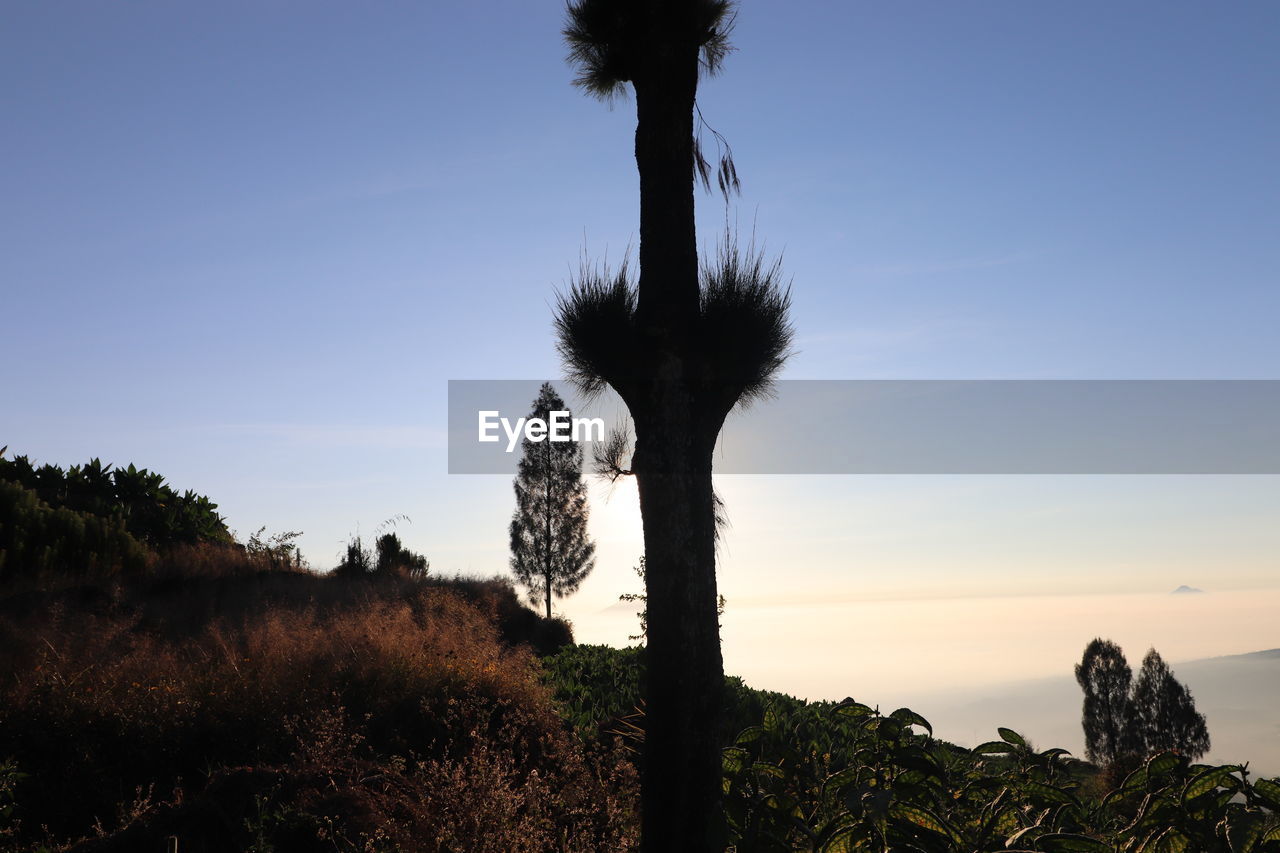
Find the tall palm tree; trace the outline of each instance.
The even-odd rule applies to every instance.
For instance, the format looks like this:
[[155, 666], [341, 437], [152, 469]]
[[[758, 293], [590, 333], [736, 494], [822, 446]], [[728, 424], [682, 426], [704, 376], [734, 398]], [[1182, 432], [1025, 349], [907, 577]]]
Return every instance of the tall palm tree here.
[[[627, 269], [584, 268], [558, 306], [556, 321], [560, 350], [572, 379], [587, 393], [613, 386], [629, 407], [637, 439], [629, 470], [637, 476], [645, 544], [648, 662], [642, 780], [642, 849], [646, 851], [720, 851], [724, 845], [720, 760], [723, 672], [718, 626], [715, 566], [716, 500], [712, 487], [712, 450], [724, 420], [735, 405], [766, 393], [790, 348], [789, 292], [781, 286], [779, 266], [727, 240], [715, 261], [699, 266], [694, 215], [695, 176], [708, 174], [695, 135], [695, 100], [700, 73], [715, 73], [728, 52], [734, 5], [726, 0], [576, 0], [569, 5], [565, 34], [581, 88], [605, 100], [634, 89], [637, 115], [635, 154], [640, 180], [639, 281], [633, 284]], [[731, 162], [720, 162], [721, 187], [735, 183]]]

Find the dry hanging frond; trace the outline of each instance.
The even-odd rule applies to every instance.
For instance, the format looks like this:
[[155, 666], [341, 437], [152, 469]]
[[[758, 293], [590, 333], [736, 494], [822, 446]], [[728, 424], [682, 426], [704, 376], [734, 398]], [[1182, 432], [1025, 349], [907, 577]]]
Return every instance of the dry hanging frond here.
[[593, 474], [614, 484], [619, 478], [633, 474], [629, 468], [632, 446], [629, 428], [624, 426], [612, 429], [606, 441], [595, 444], [593, 451]]
[[720, 192], [727, 204], [731, 195], [740, 193], [741, 189], [733, 159], [732, 149], [723, 135], [717, 131], [706, 122], [699, 105], [695, 102], [695, 130], [693, 138], [693, 153], [695, 176], [707, 192], [711, 192], [710, 165], [704, 154], [701, 135], [704, 128], [712, 134], [716, 143], [718, 164], [716, 171], [716, 181]]

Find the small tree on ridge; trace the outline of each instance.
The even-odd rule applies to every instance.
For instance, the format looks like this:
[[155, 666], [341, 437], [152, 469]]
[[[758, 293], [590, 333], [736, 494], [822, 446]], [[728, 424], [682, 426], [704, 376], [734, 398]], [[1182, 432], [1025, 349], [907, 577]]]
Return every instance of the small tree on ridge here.
[[[517, 581], [527, 588], [534, 603], [545, 604], [547, 618], [551, 618], [553, 595], [562, 597], [574, 593], [593, 567], [595, 546], [588, 537], [586, 529], [588, 514], [586, 487], [582, 480], [582, 448], [576, 441], [551, 441], [549, 436], [535, 442], [527, 434], [522, 443], [522, 456], [514, 483], [517, 506], [510, 525], [511, 569]], [[568, 411], [550, 383], [543, 383], [530, 416], [549, 423], [552, 411]]]

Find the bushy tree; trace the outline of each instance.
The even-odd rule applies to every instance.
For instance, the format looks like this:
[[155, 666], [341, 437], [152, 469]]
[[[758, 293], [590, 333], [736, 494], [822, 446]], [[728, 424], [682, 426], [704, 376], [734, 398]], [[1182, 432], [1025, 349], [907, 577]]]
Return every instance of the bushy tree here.
[[[536, 442], [527, 433], [522, 442], [522, 456], [514, 483], [516, 507], [510, 526], [510, 566], [517, 581], [525, 586], [535, 604], [545, 604], [547, 618], [551, 618], [553, 596], [565, 596], [575, 592], [594, 566], [594, 545], [587, 536], [588, 509], [586, 488], [582, 478], [582, 446], [576, 441], [551, 441], [549, 435]], [[569, 411], [550, 383], [543, 383], [529, 417], [548, 422], [552, 411]]]
[[1076, 677], [1085, 694], [1082, 722], [1086, 740], [1086, 754], [1089, 759], [1108, 767], [1125, 758], [1141, 759], [1163, 751], [1174, 751], [1194, 761], [1210, 749], [1210, 739], [1204, 716], [1197, 712], [1191, 692], [1176, 679], [1155, 649], [1149, 649], [1136, 680], [1119, 646], [1108, 640], [1094, 639], [1086, 649], [1082, 661], [1076, 668]]
[[1168, 750], [1177, 752], [1193, 760], [1205, 754], [1210, 749], [1210, 739], [1204, 716], [1197, 712], [1191, 692], [1176, 679], [1155, 649], [1149, 649], [1134, 685], [1131, 700], [1130, 730], [1133, 741], [1141, 753], [1147, 755]]
[[1084, 693], [1082, 722], [1086, 741], [1086, 755], [1090, 761], [1103, 765], [1110, 765], [1127, 750], [1126, 731], [1129, 715], [1129, 694], [1132, 678], [1132, 672], [1119, 646], [1112, 641], [1095, 638], [1086, 648], [1082, 661], [1075, 669], [1075, 676]]
[[429, 563], [426, 557], [405, 548], [396, 534], [391, 532], [380, 535], [375, 543], [376, 557], [375, 572], [383, 574], [399, 574], [414, 578], [424, 578], [429, 570]]

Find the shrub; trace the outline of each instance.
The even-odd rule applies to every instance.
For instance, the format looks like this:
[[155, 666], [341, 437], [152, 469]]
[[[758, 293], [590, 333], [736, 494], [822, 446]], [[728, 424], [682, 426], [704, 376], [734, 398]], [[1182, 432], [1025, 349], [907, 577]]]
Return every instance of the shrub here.
[[[530, 651], [504, 643], [488, 612], [443, 585], [383, 584], [298, 575], [280, 596], [264, 592], [270, 575], [190, 581], [170, 601], [188, 602], [189, 586], [222, 603], [214, 612], [170, 609], [161, 617], [127, 601], [93, 611], [56, 604], [48, 615], [0, 620], [8, 642], [0, 661], [0, 758], [10, 759], [30, 774], [14, 788], [22, 827], [47, 826], [56, 839], [75, 839], [100, 824], [108, 835], [83, 849], [145, 849], [176, 833], [186, 849], [248, 850], [257, 834], [279, 849], [363, 849], [380, 844], [423, 850], [627, 850], [634, 828], [634, 781], [631, 767], [605, 751], [590, 753], [565, 731], [547, 692], [536, 680]], [[246, 604], [227, 593], [254, 588]]]
[[52, 508], [38, 498], [35, 492], [13, 482], [0, 481], [0, 582], [7, 582], [17, 577], [38, 578], [52, 575], [87, 576], [106, 576], [142, 570], [147, 565], [148, 551], [126, 531], [123, 521], [64, 508]]
[[210, 541], [231, 542], [231, 537], [214, 503], [206, 497], [190, 491], [179, 493], [166, 484], [163, 476], [131, 464], [126, 469], [104, 465], [97, 459], [65, 469], [47, 464], [37, 467], [25, 456], [3, 459], [4, 448], [0, 448], [0, 481], [13, 483], [36, 492], [38, 498], [54, 509], [63, 509], [122, 522], [132, 536], [152, 547], [163, 548], [176, 544]]

